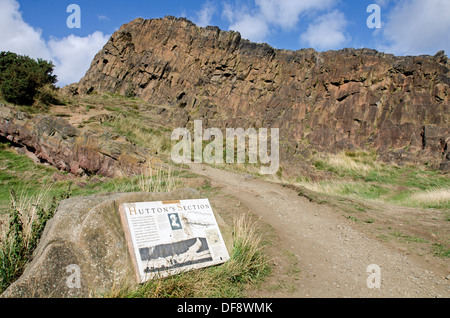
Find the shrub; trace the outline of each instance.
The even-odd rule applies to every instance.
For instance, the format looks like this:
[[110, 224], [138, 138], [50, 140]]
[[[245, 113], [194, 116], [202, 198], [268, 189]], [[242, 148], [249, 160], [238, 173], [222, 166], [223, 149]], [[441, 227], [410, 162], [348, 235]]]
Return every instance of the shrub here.
[[33, 251], [36, 249], [47, 222], [52, 218], [56, 210], [58, 202], [71, 196], [71, 185], [70, 183], [68, 189], [58, 196], [53, 197], [49, 204], [45, 204], [48, 200], [46, 191], [39, 192], [36, 196], [23, 196], [18, 198], [13, 189], [10, 191], [11, 199], [9, 225], [6, 231], [0, 232], [0, 293], [3, 291], [22, 274], [28, 261], [31, 259]]
[[130, 83], [130, 86], [126, 89], [125, 93], [125, 97], [128, 98], [132, 98], [136, 97], [136, 93], [134, 89], [131, 85]]
[[44, 86], [56, 84], [56, 75], [53, 75], [54, 64], [51, 62], [40, 59], [35, 60], [30, 58], [27, 56], [23, 56], [10, 52], [0, 52], [0, 92], [5, 100], [12, 103], [22, 105], [31, 105], [34, 101], [36, 96]]

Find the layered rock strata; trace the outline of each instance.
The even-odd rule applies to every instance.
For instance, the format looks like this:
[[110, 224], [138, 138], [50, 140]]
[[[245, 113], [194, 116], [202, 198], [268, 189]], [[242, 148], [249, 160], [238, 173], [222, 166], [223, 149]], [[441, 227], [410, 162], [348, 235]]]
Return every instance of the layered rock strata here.
[[148, 20], [140, 18], [122, 26], [95, 57], [86, 75], [73, 89], [74, 93], [111, 92], [123, 94], [132, 93], [149, 102], [163, 107], [161, 111], [166, 122], [178, 127], [190, 126], [194, 119], [202, 119], [204, 127], [280, 128], [281, 141], [280, 150], [282, 158], [285, 162], [309, 157], [312, 151], [333, 151], [341, 149], [375, 149], [383, 160], [428, 162], [444, 169], [449, 169], [450, 152], [449, 59], [442, 51], [433, 56], [416, 56], [398, 57], [368, 49], [345, 49], [338, 51], [317, 52], [312, 49], [293, 51], [275, 49], [266, 44], [256, 44], [243, 39], [238, 32], [222, 31], [216, 27], [201, 28], [186, 19], [170, 17]]

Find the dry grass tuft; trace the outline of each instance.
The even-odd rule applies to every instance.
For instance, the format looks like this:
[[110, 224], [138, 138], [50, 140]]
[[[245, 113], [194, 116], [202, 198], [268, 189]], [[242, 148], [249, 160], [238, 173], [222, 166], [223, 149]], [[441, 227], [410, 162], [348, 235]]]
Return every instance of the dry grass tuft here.
[[419, 205], [431, 205], [444, 206], [450, 204], [450, 189], [446, 188], [435, 188], [423, 191], [418, 191], [412, 194], [409, 199], [413, 202]]
[[138, 177], [138, 186], [141, 191], [146, 192], [170, 192], [175, 190], [180, 187], [181, 179], [180, 181], [179, 172], [174, 174], [169, 165], [167, 169], [162, 168], [164, 167], [154, 168], [152, 166], [151, 161], [148, 161], [147, 166], [143, 169], [141, 173]]

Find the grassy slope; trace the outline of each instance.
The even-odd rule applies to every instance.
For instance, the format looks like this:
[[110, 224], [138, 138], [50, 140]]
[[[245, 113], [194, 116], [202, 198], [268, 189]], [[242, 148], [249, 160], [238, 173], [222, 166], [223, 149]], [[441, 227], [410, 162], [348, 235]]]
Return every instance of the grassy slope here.
[[[327, 176], [320, 181], [312, 181], [305, 177], [301, 177], [294, 180], [283, 180], [280, 173], [268, 179], [297, 184], [317, 192], [366, 200], [377, 200], [381, 202], [403, 206], [408, 206], [425, 208], [450, 209], [450, 178], [448, 174], [444, 174], [425, 166], [420, 167], [411, 165], [401, 166], [379, 162], [374, 152], [356, 151], [349, 151], [334, 155], [317, 155], [312, 161], [313, 168], [320, 174], [326, 172]], [[108, 130], [117, 134], [140, 146], [153, 150], [159, 159], [167, 162], [170, 151], [175, 142], [170, 140], [171, 127], [161, 127], [158, 114], [159, 106], [146, 103], [136, 98], [127, 98], [112, 94], [94, 94], [65, 100], [71, 111], [64, 110], [64, 115], [69, 120], [77, 114], [83, 114], [84, 118], [76, 124], [81, 128], [86, 128]], [[259, 164], [213, 165], [240, 173], [248, 173], [261, 177], [268, 177], [259, 175]], [[102, 112], [112, 115], [110, 119], [100, 122], [89, 117]]]
[[[41, 205], [48, 206], [53, 196], [58, 197], [70, 187], [71, 196], [88, 195], [105, 192], [156, 191], [170, 191], [183, 185], [185, 179], [192, 177], [188, 172], [176, 167], [170, 172], [149, 166], [147, 171], [142, 175], [111, 179], [96, 176], [80, 178], [73, 177], [52, 167], [36, 164], [26, 156], [18, 153], [6, 145], [0, 145], [0, 220], [4, 219], [3, 230], [3, 240], [0, 245], [0, 252], [13, 251], [23, 249], [16, 243], [5, 240], [8, 215], [11, 211], [11, 188], [17, 194], [22, 215], [26, 224], [31, 208], [39, 200]], [[147, 284], [138, 286], [121, 286], [102, 296], [108, 297], [240, 297], [244, 295], [245, 286], [250, 283], [256, 283], [269, 273], [270, 269], [265, 260], [259, 241], [254, 232], [253, 225], [237, 220], [234, 229], [234, 249], [231, 256], [231, 260], [223, 265], [173, 276], [165, 279], [151, 281]], [[99, 128], [112, 131], [143, 147], [153, 148], [161, 155], [170, 151], [170, 135], [166, 129], [160, 127], [152, 128], [146, 116], [141, 116], [136, 109], [138, 100], [106, 94], [101, 96], [96, 95], [81, 99], [67, 106], [88, 115], [78, 124], [78, 128]], [[1, 262], [0, 274], [6, 274], [0, 278], [2, 289], [21, 274], [27, 258], [20, 258], [20, 264], [11, 264], [11, 262]], [[89, 114], [96, 110], [106, 110], [113, 113], [114, 117], [100, 124], [94, 120], [89, 120]], [[70, 120], [72, 115], [60, 114]], [[5, 253], [1, 253], [4, 261], [6, 260]]]
[[[262, 251], [260, 240], [256, 232], [256, 225], [245, 219], [241, 218], [235, 220], [234, 229], [234, 247], [230, 261], [222, 265], [177, 275], [168, 278], [153, 280], [143, 285], [129, 286], [125, 285], [116, 287], [108, 293], [96, 296], [124, 298], [170, 297], [243, 297], [246, 284], [256, 283], [269, 274], [270, 268]], [[159, 171], [152, 177], [142, 175], [128, 178], [104, 179], [100, 181], [90, 182], [99, 178], [67, 180], [53, 182], [51, 177], [55, 174], [62, 176], [66, 174], [51, 167], [36, 164], [24, 155], [19, 154], [3, 145], [0, 149], [0, 161], [2, 165], [0, 169], [0, 204], [2, 208], [3, 218], [7, 218], [10, 207], [11, 197], [9, 192], [12, 188], [16, 193], [20, 193], [18, 201], [23, 218], [23, 223], [27, 224], [28, 213], [38, 200], [45, 206], [49, 206], [51, 196], [58, 196], [68, 189], [70, 183], [72, 196], [108, 192], [131, 191], [169, 191], [183, 185], [183, 179], [191, 176], [185, 171], [176, 171], [169, 174]], [[30, 251], [26, 251], [23, 257], [11, 264], [6, 255], [24, 247], [17, 247], [17, 243], [6, 240], [6, 227], [0, 241], [0, 291], [8, 286], [10, 282], [20, 275], [27, 261], [26, 256]], [[27, 229], [22, 236], [27, 237]]]
[[[72, 196], [86, 196], [98, 193], [144, 191], [148, 192], [159, 191], [170, 191], [182, 185], [182, 178], [187, 172], [180, 169], [172, 171], [158, 170], [154, 169], [144, 175], [140, 175], [111, 179], [97, 176], [78, 178], [71, 176], [52, 167], [36, 164], [30, 159], [24, 155], [16, 153], [15, 151], [4, 146], [0, 146], [0, 215], [4, 214], [8, 211], [10, 204], [10, 190], [12, 189], [21, 197], [25, 198], [44, 193], [47, 200], [51, 199], [54, 196], [58, 196], [70, 187]], [[63, 179], [55, 182], [54, 179]]]
[[[426, 208], [435, 208], [446, 211], [450, 208], [450, 178], [426, 167], [390, 165], [378, 162], [375, 154], [364, 152], [347, 152], [336, 155], [317, 157], [313, 164], [317, 172], [327, 172], [328, 177], [320, 181], [314, 181], [301, 177], [294, 181], [284, 180], [321, 193], [393, 204]], [[157, 186], [159, 191], [176, 186], [173, 181], [174, 176], [181, 184], [186, 172], [175, 172], [171, 177], [172, 181], [168, 182], [168, 176], [150, 178], [142, 176], [114, 179], [107, 179], [97, 176], [82, 179], [78, 178], [73, 180], [64, 173], [43, 165], [37, 165], [24, 155], [19, 155], [4, 145], [0, 147], [0, 220], [4, 218], [10, 204], [9, 190], [12, 189], [23, 198], [28, 198], [42, 193], [42, 189], [46, 189], [46, 200], [64, 193], [71, 183], [72, 196], [106, 192], [133, 191], [153, 191]], [[81, 114], [85, 116], [76, 124], [80, 128], [85, 128], [109, 130], [128, 139], [135, 144], [155, 150], [160, 155], [169, 155], [171, 147], [170, 129], [158, 126], [158, 119], [154, 116], [159, 107], [147, 104], [135, 98], [125, 98], [109, 94], [80, 97], [66, 102], [69, 109], [69, 115], [63, 108], [60, 115], [72, 119], [73, 114]], [[233, 289], [229, 279], [222, 282], [226, 285], [213, 286], [210, 293], [205, 293], [205, 287], [198, 289], [192, 287], [190, 295], [180, 294], [181, 286], [192, 284], [205, 275], [205, 281], [217, 282], [217, 276], [230, 275], [227, 268], [210, 269], [205, 272], [189, 274], [167, 279], [152, 286], [146, 285], [139, 289], [124, 288], [113, 291], [107, 296], [118, 297], [205, 296], [230, 297], [241, 295], [241, 289]], [[258, 166], [246, 164], [225, 167], [232, 170], [258, 175]], [[91, 119], [90, 115], [96, 115], [99, 111], [108, 112], [114, 116], [102, 122]], [[447, 258], [449, 250], [444, 246], [436, 244], [435, 252]], [[257, 279], [251, 275], [243, 280], [252, 280]], [[400, 233], [398, 239], [409, 239]], [[53, 182], [54, 176], [58, 176], [59, 181]], [[162, 292], [155, 295], [155, 288]], [[277, 179], [280, 175], [271, 177]]]
[[405, 206], [427, 208], [450, 209], [450, 179], [448, 175], [424, 166], [405, 165], [401, 166], [378, 162], [374, 153], [360, 152], [346, 152], [317, 159], [314, 163], [315, 169], [319, 171], [328, 171], [331, 175], [322, 181], [312, 182], [306, 179], [298, 179], [297, 183], [309, 189], [330, 194], [369, 200], [377, 200], [381, 202]]

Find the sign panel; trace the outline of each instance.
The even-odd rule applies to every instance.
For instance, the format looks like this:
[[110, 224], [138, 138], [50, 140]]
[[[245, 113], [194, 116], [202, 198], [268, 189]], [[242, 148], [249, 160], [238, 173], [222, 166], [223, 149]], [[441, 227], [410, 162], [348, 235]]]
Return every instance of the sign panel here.
[[144, 282], [155, 277], [164, 277], [184, 271], [223, 263], [230, 258], [212, 209], [208, 199], [197, 199], [193, 200], [165, 201], [123, 203], [119, 210], [130, 254], [134, 265], [138, 282]]

